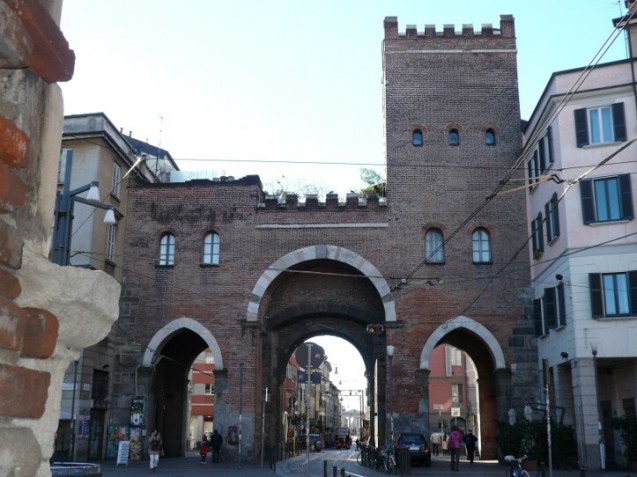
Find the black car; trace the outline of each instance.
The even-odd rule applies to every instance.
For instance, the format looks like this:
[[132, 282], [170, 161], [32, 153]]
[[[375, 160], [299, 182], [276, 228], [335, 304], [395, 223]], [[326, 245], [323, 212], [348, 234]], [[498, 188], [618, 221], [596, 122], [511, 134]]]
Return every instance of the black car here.
[[397, 438], [395, 445], [397, 452], [408, 451], [412, 462], [417, 462], [423, 464], [427, 467], [431, 467], [431, 452], [430, 447], [424, 435], [419, 433], [400, 433]]
[[[309, 436], [310, 444], [310, 451], [314, 451], [319, 452], [326, 447], [323, 438], [320, 434], [312, 434], [312, 432]], [[297, 438], [297, 450], [305, 450], [307, 442], [307, 435], [298, 435]]]

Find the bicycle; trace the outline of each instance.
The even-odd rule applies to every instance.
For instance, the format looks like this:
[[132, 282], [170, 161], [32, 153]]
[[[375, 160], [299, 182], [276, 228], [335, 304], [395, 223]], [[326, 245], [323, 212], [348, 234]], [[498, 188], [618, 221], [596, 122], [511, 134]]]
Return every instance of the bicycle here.
[[523, 469], [523, 462], [528, 459], [527, 455], [517, 458], [511, 455], [504, 456], [504, 461], [510, 466], [506, 471], [506, 477], [530, 477], [529, 473]]

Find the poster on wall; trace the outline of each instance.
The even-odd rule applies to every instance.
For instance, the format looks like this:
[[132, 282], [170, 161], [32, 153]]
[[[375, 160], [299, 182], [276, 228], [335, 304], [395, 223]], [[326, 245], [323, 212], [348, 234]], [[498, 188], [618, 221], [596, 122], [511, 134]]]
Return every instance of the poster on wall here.
[[145, 402], [145, 398], [139, 396], [132, 399], [130, 418], [130, 426], [144, 426]]
[[130, 461], [142, 461], [142, 428], [130, 428], [130, 452], [129, 457]]
[[109, 425], [108, 429], [107, 440], [107, 444], [106, 455], [107, 459], [114, 459], [118, 456], [119, 441], [129, 441], [130, 430], [128, 426]]

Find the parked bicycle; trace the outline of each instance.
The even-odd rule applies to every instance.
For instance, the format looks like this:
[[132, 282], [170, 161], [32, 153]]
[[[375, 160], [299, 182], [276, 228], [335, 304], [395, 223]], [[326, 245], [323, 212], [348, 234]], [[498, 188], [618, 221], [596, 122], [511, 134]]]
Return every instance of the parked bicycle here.
[[360, 453], [357, 458], [357, 462], [361, 465], [369, 467], [375, 467], [377, 462], [376, 459], [376, 450], [374, 446], [368, 445], [361, 445]]

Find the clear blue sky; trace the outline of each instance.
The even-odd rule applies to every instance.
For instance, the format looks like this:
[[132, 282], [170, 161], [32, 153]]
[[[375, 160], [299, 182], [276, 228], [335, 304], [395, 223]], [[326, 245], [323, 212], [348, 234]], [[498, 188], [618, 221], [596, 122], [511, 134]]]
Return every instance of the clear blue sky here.
[[[116, 0], [101, 2], [87, 0], [65, 0], [61, 27], [77, 57], [74, 79], [62, 85], [67, 114], [103, 112], [124, 132], [170, 150], [182, 169], [212, 169], [223, 175], [259, 174], [266, 185], [279, 181], [290, 190], [309, 182], [340, 193], [360, 189], [359, 170], [361, 166], [383, 171], [384, 151], [381, 76], [381, 46], [385, 16], [398, 16], [400, 32], [413, 23], [422, 31], [425, 24], [435, 24], [439, 31], [444, 24], [473, 24], [476, 31], [486, 22], [498, 28], [500, 14], [513, 14], [516, 24], [522, 118], [529, 117], [552, 72], [587, 65], [612, 31], [612, 20], [625, 11], [623, 1], [605, 0], [324, 0], [317, 2], [298, 0]], [[181, 159], [207, 159], [304, 161], [304, 165], [256, 163], [185, 161]], [[603, 60], [610, 61], [626, 57], [623, 35]], [[312, 165], [320, 162], [356, 163], [352, 166]]]

